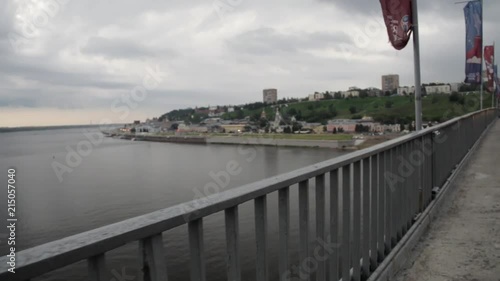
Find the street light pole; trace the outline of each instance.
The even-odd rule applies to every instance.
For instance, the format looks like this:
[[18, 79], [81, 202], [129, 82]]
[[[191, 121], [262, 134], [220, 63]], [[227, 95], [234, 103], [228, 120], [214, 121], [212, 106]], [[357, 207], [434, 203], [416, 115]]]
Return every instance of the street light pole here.
[[484, 22], [484, 14], [483, 16], [484, 11], [483, 4], [483, 0], [480, 0], [481, 8], [481, 54], [481, 61], [480, 80], [480, 108], [482, 111], [483, 107], [483, 73], [484, 47], [484, 28], [483, 30]]
[[414, 67], [415, 89], [415, 127], [416, 131], [422, 130], [422, 108], [421, 99], [422, 101], [421, 92], [421, 80], [420, 57], [419, 36], [418, 13], [418, 9], [417, 0], [412, 1], [412, 11], [413, 33], [414, 60]]

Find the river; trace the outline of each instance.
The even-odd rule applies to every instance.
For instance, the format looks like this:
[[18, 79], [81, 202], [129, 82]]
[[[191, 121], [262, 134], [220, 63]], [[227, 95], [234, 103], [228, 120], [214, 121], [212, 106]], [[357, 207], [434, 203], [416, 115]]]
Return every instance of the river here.
[[[195, 199], [197, 194], [196, 190], [203, 192], [205, 185], [217, 182], [215, 174], [226, 171], [229, 163], [236, 170], [219, 188], [223, 191], [339, 156], [341, 152], [331, 149], [238, 146], [234, 145], [194, 145], [129, 141], [102, 137], [96, 129], [78, 128], [0, 133], [0, 181], [4, 187], [7, 180], [7, 170], [14, 167], [16, 171], [16, 215], [17, 219], [16, 238], [17, 250], [25, 249], [126, 219]], [[206, 254], [208, 280], [226, 280], [224, 216], [221, 212], [205, 219], [204, 239]], [[164, 233], [168, 272], [170, 280], [189, 280], [189, 252], [186, 227], [179, 227]], [[240, 244], [243, 280], [255, 280], [255, 235], [253, 213], [253, 202], [246, 202], [240, 208]], [[140, 280], [139, 273], [137, 243], [132, 243], [106, 254], [110, 280], [119, 281], [121, 274], [126, 274], [129, 280]], [[277, 275], [277, 194], [268, 195], [269, 225], [269, 264], [271, 277]], [[86, 280], [85, 261], [44, 275], [40, 280]], [[292, 226], [291, 237], [293, 245], [298, 245], [297, 222], [297, 189], [292, 187], [291, 194], [292, 206], [291, 214]], [[7, 254], [7, 247], [5, 241], [6, 230], [3, 226], [0, 231], [0, 254]], [[0, 201], [2, 221], [6, 221], [7, 199]], [[314, 206], [314, 194], [311, 188], [311, 213]], [[292, 245], [291, 256], [296, 257], [296, 247]], [[6, 198], [6, 187], [1, 190], [1, 198]]]

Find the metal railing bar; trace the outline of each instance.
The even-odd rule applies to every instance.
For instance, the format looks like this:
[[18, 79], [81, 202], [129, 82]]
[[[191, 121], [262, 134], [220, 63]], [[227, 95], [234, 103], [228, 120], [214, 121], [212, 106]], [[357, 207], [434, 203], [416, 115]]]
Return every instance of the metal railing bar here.
[[353, 194], [353, 215], [352, 213], [353, 231], [352, 251], [353, 279], [355, 281], [360, 281], [361, 267], [360, 269], [361, 249], [361, 235], [360, 231], [361, 221], [361, 188], [362, 190], [361, 181], [361, 160], [353, 163], [353, 182], [352, 186]]
[[239, 217], [238, 206], [234, 206], [236, 207], [229, 208], [225, 210], [226, 250], [227, 254], [226, 258], [227, 270], [227, 276], [228, 280], [235, 281], [241, 281], [241, 268], [239, 248], [239, 223], [238, 219]]
[[205, 259], [204, 248], [203, 225], [203, 219], [199, 219], [195, 220], [188, 223], [189, 240], [190, 250], [191, 266], [190, 264], [191, 281], [205, 281], [206, 279]]
[[[471, 127], [470, 142], [473, 143], [477, 140], [487, 123], [491, 121], [497, 111], [490, 108], [452, 119], [444, 123], [356, 152], [268, 179], [233, 189], [208, 197], [175, 206], [76, 235], [21, 251], [17, 253], [16, 276], [15, 280], [25, 280], [111, 250], [130, 242], [137, 241], [184, 224], [190, 220], [195, 220], [257, 198], [298, 182], [311, 178], [389, 149], [403, 143], [422, 137], [435, 131], [447, 129], [460, 120], [471, 120]], [[0, 276], [6, 272], [6, 257], [0, 257]], [[443, 170], [440, 180], [445, 178], [447, 171]], [[441, 185], [442, 181], [435, 184]]]
[[[309, 257], [309, 180], [299, 182], [299, 245], [299, 264], [306, 261]], [[309, 274], [308, 274], [302, 278], [306, 281], [310, 280]]]
[[[340, 197], [339, 196], [340, 191], [339, 176], [339, 170], [337, 169], [330, 172], [330, 232], [330, 242], [334, 245], [340, 245], [339, 234], [339, 225], [340, 227], [339, 219], [340, 215], [339, 204]], [[329, 274], [330, 280], [339, 280], [339, 247], [335, 247], [334, 252], [330, 254], [329, 259]]]
[[89, 280], [93, 281], [105, 281], [106, 279], [106, 271], [105, 256], [104, 254], [101, 254], [94, 256], [87, 259], [88, 263]]
[[345, 166], [341, 168], [342, 174], [342, 221], [341, 264], [342, 280], [350, 280], [351, 275], [350, 272], [351, 267], [350, 264], [351, 259], [350, 252], [350, 236], [351, 216], [351, 212], [350, 208], [351, 204], [351, 183], [350, 181], [352, 169], [352, 164], [350, 164]]
[[279, 275], [280, 281], [288, 281], [289, 277], [288, 275], [289, 267], [289, 246], [290, 214], [289, 191], [289, 187], [285, 187], [287, 188], [280, 189], [278, 193], [279, 215]]
[[159, 234], [143, 239], [140, 243], [142, 249], [143, 261], [143, 267], [144, 281], [164, 281], [168, 280], [167, 275], [166, 260], [164, 254], [163, 245], [162, 234]]
[[364, 278], [368, 277], [370, 274], [370, 246], [372, 231], [370, 227], [371, 218], [370, 199], [371, 199], [370, 192], [370, 181], [371, 177], [370, 173], [371, 171], [370, 165], [372, 156], [362, 160], [362, 213], [362, 257], [363, 261], [362, 266], [362, 274]]
[[[319, 251], [319, 256], [325, 256], [325, 250], [321, 241], [325, 241], [325, 184], [325, 175], [321, 175], [316, 177], [315, 187], [316, 189], [315, 195], [316, 207], [316, 237], [315, 241], [317, 241], [315, 246]], [[318, 267], [316, 271], [316, 281], [326, 281], [326, 273], [325, 266], [326, 262], [324, 259], [320, 259], [316, 262], [318, 263]]]
[[268, 281], [268, 272], [267, 249], [267, 203], [266, 196], [262, 196], [255, 199], [254, 203], [255, 207], [255, 220], [256, 242], [256, 280]]

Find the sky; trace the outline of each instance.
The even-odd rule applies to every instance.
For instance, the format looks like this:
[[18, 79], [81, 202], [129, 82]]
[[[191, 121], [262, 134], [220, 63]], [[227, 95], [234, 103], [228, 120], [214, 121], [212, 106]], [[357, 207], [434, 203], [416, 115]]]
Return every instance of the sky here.
[[[279, 97], [304, 97], [315, 92], [347, 90], [349, 86], [381, 88], [381, 74], [400, 74], [400, 85], [413, 85], [413, 50], [411, 43], [401, 51], [394, 50], [388, 41], [379, 1], [355, 0], [188, 0], [140, 0], [1, 0], [0, 5], [0, 127], [111, 123], [125, 123], [159, 116], [173, 109], [214, 105], [236, 105], [262, 100], [262, 89], [277, 88]], [[462, 5], [448, 0], [421, 1], [419, 6], [422, 82], [459, 82], [464, 80], [465, 28]], [[495, 29], [500, 23], [500, 1], [484, 0], [484, 44], [500, 42], [500, 35]]]

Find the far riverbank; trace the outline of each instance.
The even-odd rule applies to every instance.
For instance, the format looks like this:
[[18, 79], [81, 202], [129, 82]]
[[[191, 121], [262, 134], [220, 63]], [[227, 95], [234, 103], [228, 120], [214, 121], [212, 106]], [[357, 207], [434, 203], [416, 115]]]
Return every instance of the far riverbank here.
[[251, 135], [243, 135], [239, 136], [231, 135], [160, 135], [138, 134], [115, 134], [105, 133], [105, 135], [112, 137], [118, 137], [124, 139], [139, 141], [165, 142], [191, 144], [204, 144], [247, 145], [275, 146], [286, 147], [302, 147], [325, 148], [346, 150], [355, 150], [365, 148], [397, 137], [400, 135], [372, 136], [364, 136], [364, 139], [353, 139], [352, 136], [340, 135], [336, 138], [330, 135], [303, 135], [299, 136], [293, 135]]

